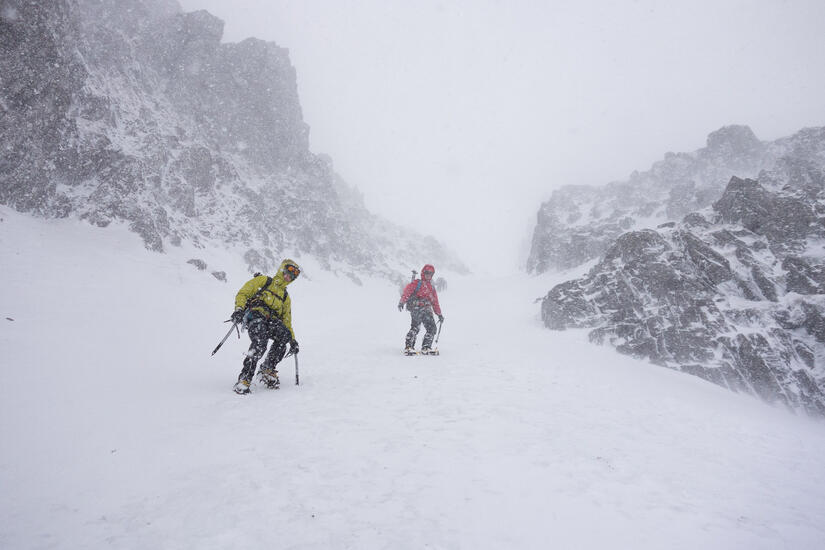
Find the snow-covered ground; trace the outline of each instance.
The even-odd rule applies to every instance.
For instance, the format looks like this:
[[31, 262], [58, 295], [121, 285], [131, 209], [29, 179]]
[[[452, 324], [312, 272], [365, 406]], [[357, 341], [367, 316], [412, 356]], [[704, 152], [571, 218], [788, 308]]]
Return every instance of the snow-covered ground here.
[[[447, 276], [449, 287], [440, 296], [445, 316], [438, 357], [403, 357], [400, 352], [409, 317], [395, 310], [399, 289], [375, 279], [359, 287], [303, 262], [306, 271], [291, 287], [302, 384], [295, 387], [292, 357], [281, 365], [282, 388], [238, 396], [231, 392], [249, 338], [231, 338], [213, 358], [209, 354], [226, 331], [235, 293], [249, 275], [231, 253], [173, 249], [167, 254], [150, 253], [124, 227], [96, 228], [74, 220], [38, 220], [0, 209], [0, 548], [249, 549], [528, 549], [532, 548], [619, 549], [812, 549], [825, 547], [825, 426], [682, 374], [639, 362], [587, 343], [584, 332], [551, 332], [541, 327], [534, 299], [547, 291], [553, 282], [503, 270], [499, 279]], [[226, 284], [184, 262], [199, 257], [229, 276]]]

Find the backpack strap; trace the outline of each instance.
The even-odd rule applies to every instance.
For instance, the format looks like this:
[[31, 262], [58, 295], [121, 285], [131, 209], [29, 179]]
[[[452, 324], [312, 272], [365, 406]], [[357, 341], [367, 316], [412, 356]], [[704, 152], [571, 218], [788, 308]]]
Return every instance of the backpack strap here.
[[411, 295], [408, 301], [410, 301], [414, 298], [419, 298], [416, 302], [420, 308], [422, 302], [428, 303], [430, 301], [417, 295], [420, 289], [423, 281], [419, 278], [415, 291]]
[[256, 307], [262, 307], [269, 311], [271, 315], [275, 315], [274, 311], [261, 299], [259, 299], [260, 296], [265, 290], [283, 302], [287, 301], [288, 293], [286, 288], [284, 287], [283, 296], [280, 296], [274, 292], [270, 291], [269, 287], [273, 281], [273, 277], [267, 277], [267, 281], [247, 302], [247, 308]]
[[252, 303], [258, 299], [263, 292], [265, 290], [269, 287], [272, 282], [273, 278], [268, 276], [265, 284], [257, 290], [255, 294], [251, 298], [247, 300], [246, 307], [249, 308]]
[[267, 277], [267, 281], [265, 285], [258, 291], [254, 297], [256, 297], [263, 292], [266, 291], [279, 299], [284, 303], [288, 297], [288, 293], [286, 288], [283, 289], [283, 296], [280, 296], [268, 289], [273, 280], [273, 277]]
[[259, 289], [253, 297], [253, 298], [257, 298], [258, 297], [266, 290], [268, 290], [268, 288], [271, 284], [273, 280], [273, 278], [268, 276], [266, 281], [264, 285]]

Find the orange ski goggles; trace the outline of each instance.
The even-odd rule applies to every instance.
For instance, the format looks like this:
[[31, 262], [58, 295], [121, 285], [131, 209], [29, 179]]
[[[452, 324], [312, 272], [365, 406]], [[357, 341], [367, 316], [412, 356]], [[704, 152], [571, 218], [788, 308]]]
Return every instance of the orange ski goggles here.
[[298, 277], [300, 273], [300, 269], [296, 266], [291, 264], [289, 264], [284, 267], [284, 272], [286, 273], [290, 273], [294, 279]]

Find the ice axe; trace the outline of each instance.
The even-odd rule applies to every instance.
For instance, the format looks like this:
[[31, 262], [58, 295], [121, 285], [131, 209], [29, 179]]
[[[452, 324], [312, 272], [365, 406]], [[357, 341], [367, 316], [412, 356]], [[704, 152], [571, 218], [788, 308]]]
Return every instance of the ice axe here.
[[443, 317], [439, 322], [439, 326], [437, 334], [434, 343], [437, 344], [440, 336], [441, 328], [443, 324]]
[[[264, 290], [269, 287], [272, 281], [272, 277], [267, 277], [265, 284], [259, 288], [251, 298], [247, 300], [246, 304], [243, 309], [242, 318], [249, 310], [248, 304], [249, 304], [261, 295]], [[213, 356], [220, 348], [228, 338], [234, 328], [235, 329], [240, 322], [239, 321], [235, 321], [227, 333], [212, 353]], [[229, 322], [233, 320], [231, 318], [224, 322]], [[238, 336], [240, 339], [240, 331], [238, 328]], [[260, 273], [256, 273], [256, 277], [260, 275]]]
[[[211, 355], [213, 356], [222, 346], [231, 334], [233, 329], [237, 329], [238, 322], [234, 322], [227, 333], [213, 351]], [[240, 332], [238, 329], [238, 336], [240, 339]], [[226, 321], [229, 322], [230, 320]]]
[[290, 349], [289, 354], [288, 352], [287, 356], [292, 355], [294, 356], [295, 366], [295, 384], [299, 386], [299, 372], [298, 357], [298, 353]]

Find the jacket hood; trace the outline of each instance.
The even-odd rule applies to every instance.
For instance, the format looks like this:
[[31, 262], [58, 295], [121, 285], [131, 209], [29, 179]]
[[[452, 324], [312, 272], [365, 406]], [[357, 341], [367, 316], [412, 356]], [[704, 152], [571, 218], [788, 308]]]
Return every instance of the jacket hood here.
[[294, 278], [292, 281], [287, 282], [284, 278], [284, 271], [287, 265], [293, 265], [301, 270], [299, 264], [293, 260], [286, 258], [281, 263], [276, 274], [273, 278], [278, 279], [284, 282], [284, 284], [289, 284], [295, 280]]
[[429, 264], [427, 264], [423, 266], [421, 270], [422, 278], [423, 276], [423, 272], [426, 271], [432, 271], [434, 275], [435, 271], [435, 269], [433, 265]]

